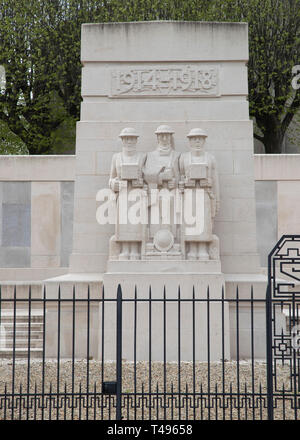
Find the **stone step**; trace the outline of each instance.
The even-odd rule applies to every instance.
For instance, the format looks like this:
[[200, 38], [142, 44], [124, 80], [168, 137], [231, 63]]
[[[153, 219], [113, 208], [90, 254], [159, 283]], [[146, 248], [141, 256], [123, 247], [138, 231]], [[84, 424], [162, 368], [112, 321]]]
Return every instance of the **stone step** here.
[[[13, 348], [14, 345], [17, 348], [24, 348], [28, 349], [28, 341], [24, 339], [14, 339], [16, 340], [10, 339], [0, 338], [0, 348]], [[30, 348], [38, 348], [42, 347], [42, 339], [31, 339], [30, 342]]]
[[[16, 330], [15, 332], [12, 330], [7, 331], [5, 328], [5, 331], [1, 332], [0, 330], [0, 339], [13, 339], [14, 337], [17, 339], [22, 339], [27, 340], [28, 338], [28, 329], [24, 331], [20, 331]], [[30, 334], [30, 338], [33, 339], [42, 339], [43, 335], [43, 332], [41, 331], [32, 331], [31, 329]]]
[[[16, 310], [2, 310], [0, 317], [0, 358], [12, 358], [14, 352], [16, 358], [28, 358], [29, 353], [31, 358], [38, 358], [42, 357], [43, 335], [43, 328], [44, 318], [41, 310], [32, 310], [29, 317], [29, 311], [25, 309], [18, 309]], [[29, 329], [30, 331], [30, 349], [28, 350], [29, 340], [28, 342]]]
[[[19, 322], [28, 323], [29, 321], [29, 316], [27, 315], [16, 315], [14, 319], [14, 315], [0, 315], [0, 324], [5, 324], [11, 322], [13, 323], [15, 318], [15, 320], [18, 324]], [[33, 315], [30, 317], [30, 321], [32, 322], [36, 322], [43, 323], [43, 316], [41, 315]]]
[[[0, 348], [0, 358], [5, 358], [12, 359], [13, 355], [13, 348]], [[28, 349], [24, 348], [16, 348], [15, 351], [15, 357], [18, 358], [28, 358]], [[30, 357], [33, 358], [42, 358], [43, 350], [40, 348], [31, 348], [30, 351]]]
[[[15, 331], [14, 328], [14, 323], [12, 322], [7, 322], [6, 324], [2, 323], [0, 327], [0, 333], [3, 332], [9, 332], [26, 331], [28, 332], [29, 325], [27, 321], [27, 323], [17, 322], [15, 326]], [[30, 325], [30, 331], [42, 331], [43, 329], [43, 325], [42, 323], [38, 323], [32, 322]]]

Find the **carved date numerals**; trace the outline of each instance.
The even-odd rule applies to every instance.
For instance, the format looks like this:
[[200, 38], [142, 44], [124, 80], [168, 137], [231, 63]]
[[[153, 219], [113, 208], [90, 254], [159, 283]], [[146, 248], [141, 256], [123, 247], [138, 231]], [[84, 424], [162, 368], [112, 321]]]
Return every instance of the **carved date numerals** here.
[[135, 69], [117, 70], [111, 71], [111, 96], [157, 96], [161, 95], [174, 96], [187, 96], [191, 95], [206, 96], [218, 96], [218, 80], [219, 74], [217, 67], [197, 66], [187, 66], [183, 67], [161, 68], [141, 69]]

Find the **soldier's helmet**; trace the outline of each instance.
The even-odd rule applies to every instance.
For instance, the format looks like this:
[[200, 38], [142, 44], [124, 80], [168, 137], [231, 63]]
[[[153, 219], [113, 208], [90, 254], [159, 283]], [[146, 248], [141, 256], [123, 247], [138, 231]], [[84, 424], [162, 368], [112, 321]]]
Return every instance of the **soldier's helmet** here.
[[135, 129], [130, 127], [127, 127], [122, 130], [119, 135], [120, 138], [125, 137], [139, 137], [139, 135]]
[[206, 137], [208, 136], [206, 132], [202, 129], [198, 128], [193, 128], [195, 129], [191, 129], [187, 136], [188, 138], [195, 137]]
[[169, 134], [173, 134], [174, 132], [170, 126], [166, 125], [161, 125], [156, 129], [155, 134], [165, 134], [163, 133]]

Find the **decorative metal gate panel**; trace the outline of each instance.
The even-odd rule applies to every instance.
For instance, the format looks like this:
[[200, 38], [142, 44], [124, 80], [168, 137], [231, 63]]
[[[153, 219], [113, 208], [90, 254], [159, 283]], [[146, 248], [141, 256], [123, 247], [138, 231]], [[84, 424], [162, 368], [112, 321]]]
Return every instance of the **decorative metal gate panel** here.
[[269, 255], [268, 262], [268, 279], [267, 302], [266, 306], [267, 314], [266, 320], [267, 324], [267, 372], [268, 394], [268, 418], [272, 420], [279, 408], [285, 419], [286, 414], [293, 414], [294, 419], [299, 418], [300, 400], [300, 278], [300, 235], [283, 235]]

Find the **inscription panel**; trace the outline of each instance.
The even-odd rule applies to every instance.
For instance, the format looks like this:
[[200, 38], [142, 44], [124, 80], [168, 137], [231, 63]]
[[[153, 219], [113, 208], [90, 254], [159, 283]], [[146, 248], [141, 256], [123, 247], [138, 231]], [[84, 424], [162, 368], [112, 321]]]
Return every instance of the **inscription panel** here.
[[201, 64], [195, 65], [180, 65], [168, 67], [158, 67], [117, 69], [111, 70], [110, 74], [111, 86], [111, 97], [131, 97], [166, 96], [170, 97], [175, 96], [206, 96], [213, 97], [220, 96], [219, 89], [219, 66], [209, 66]]

